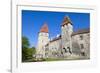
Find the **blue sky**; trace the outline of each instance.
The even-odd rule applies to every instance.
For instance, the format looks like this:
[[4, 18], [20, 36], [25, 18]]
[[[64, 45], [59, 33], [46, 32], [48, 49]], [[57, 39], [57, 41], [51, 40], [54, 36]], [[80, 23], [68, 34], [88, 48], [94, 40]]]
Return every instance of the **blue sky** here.
[[38, 37], [38, 32], [39, 32], [41, 27], [42, 27], [44, 23], [47, 23], [49, 29], [49, 33], [50, 37], [56, 37], [56, 35], [61, 33], [61, 25], [64, 18], [64, 16], [69, 16], [73, 24], [73, 28], [75, 32], [76, 30], [80, 29], [89, 28], [90, 26], [90, 14], [88, 13], [83, 13], [67, 12], [56, 12], [40, 11], [36, 11], [26, 10], [22, 10], [22, 36], [26, 36], [29, 40], [30, 44], [30, 47], [35, 46], [36, 48]]

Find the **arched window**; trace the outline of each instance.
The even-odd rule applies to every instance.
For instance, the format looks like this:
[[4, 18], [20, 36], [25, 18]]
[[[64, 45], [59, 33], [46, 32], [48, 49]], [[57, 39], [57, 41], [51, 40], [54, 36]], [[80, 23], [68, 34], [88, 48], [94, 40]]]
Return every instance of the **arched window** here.
[[69, 53], [72, 53], [70, 47], [67, 47]]
[[85, 52], [81, 52], [81, 55], [84, 56], [85, 56]]
[[66, 48], [63, 48], [65, 53], [66, 52], [67, 52]]

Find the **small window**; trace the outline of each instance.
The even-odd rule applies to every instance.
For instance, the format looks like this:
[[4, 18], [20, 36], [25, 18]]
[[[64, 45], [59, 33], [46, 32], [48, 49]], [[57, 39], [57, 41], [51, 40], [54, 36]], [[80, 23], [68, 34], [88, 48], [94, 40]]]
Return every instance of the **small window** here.
[[48, 51], [48, 48], [45, 48], [45, 51]]
[[81, 55], [84, 56], [85, 56], [85, 52], [81, 52]]
[[81, 35], [80, 34], [80, 39], [83, 40], [83, 36]]
[[82, 44], [80, 44], [82, 50], [84, 47], [84, 45]]

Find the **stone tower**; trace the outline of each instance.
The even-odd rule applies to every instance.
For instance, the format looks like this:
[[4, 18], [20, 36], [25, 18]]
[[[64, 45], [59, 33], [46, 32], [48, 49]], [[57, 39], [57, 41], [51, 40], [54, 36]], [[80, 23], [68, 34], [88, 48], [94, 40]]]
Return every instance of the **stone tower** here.
[[65, 16], [63, 22], [61, 26], [61, 34], [62, 38], [61, 36], [62, 40], [62, 54], [65, 56], [72, 54], [72, 44], [71, 35], [73, 31], [73, 29], [72, 22], [71, 22], [69, 17]]
[[48, 28], [47, 24], [44, 24], [40, 30], [38, 37], [38, 43], [36, 53], [37, 51], [37, 58], [45, 58], [45, 46], [49, 41], [49, 37]]

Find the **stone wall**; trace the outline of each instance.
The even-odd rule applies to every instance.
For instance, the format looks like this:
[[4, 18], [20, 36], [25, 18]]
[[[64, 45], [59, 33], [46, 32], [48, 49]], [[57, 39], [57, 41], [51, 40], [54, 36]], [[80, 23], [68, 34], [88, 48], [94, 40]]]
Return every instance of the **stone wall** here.
[[49, 56], [49, 57], [54, 58], [55, 57], [56, 58], [57, 56], [58, 58], [61, 52], [61, 39], [54, 41], [49, 43], [49, 47], [48, 45], [49, 49], [49, 54], [48, 52]]
[[75, 54], [82, 55], [80, 56], [85, 56], [85, 58], [90, 58], [90, 33], [82, 33], [84, 34], [79, 34], [72, 36], [72, 52]]
[[37, 55], [37, 59], [39, 57], [40, 58], [44, 58], [45, 56], [45, 46], [49, 41], [49, 34], [47, 33], [41, 32], [40, 34], [39, 32], [38, 42], [38, 46], [36, 50]]

